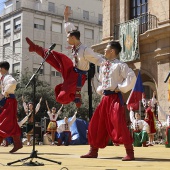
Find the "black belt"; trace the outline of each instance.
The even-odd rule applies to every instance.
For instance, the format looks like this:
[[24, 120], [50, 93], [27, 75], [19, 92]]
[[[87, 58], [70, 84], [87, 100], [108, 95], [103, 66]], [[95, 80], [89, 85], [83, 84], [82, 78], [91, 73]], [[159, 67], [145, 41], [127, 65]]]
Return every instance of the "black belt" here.
[[106, 96], [113, 94], [118, 94], [120, 101], [121, 105], [124, 105], [123, 98], [121, 92], [117, 92], [109, 90], [104, 90], [103, 94]]

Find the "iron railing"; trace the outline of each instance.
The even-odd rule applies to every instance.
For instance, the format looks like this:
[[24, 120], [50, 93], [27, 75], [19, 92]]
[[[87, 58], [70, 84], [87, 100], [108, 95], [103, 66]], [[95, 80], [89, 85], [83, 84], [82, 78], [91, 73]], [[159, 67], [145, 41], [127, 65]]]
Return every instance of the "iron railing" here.
[[[142, 16], [138, 17], [139, 21], [139, 34], [142, 34], [148, 30], [150, 30], [156, 28], [157, 28], [157, 17], [151, 14], [146, 14], [144, 15], [140, 15]], [[114, 26], [114, 39], [117, 40], [119, 39], [119, 28], [121, 24], [127, 23], [133, 21], [131, 20], [128, 21], [123, 23], [120, 23]]]

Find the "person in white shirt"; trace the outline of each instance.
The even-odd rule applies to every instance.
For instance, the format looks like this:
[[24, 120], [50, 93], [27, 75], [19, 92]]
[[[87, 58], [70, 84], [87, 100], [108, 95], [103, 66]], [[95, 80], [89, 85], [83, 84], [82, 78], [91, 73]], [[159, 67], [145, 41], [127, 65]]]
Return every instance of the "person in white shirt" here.
[[[140, 119], [140, 114], [137, 112], [134, 113], [133, 109], [134, 108], [130, 107], [130, 119], [132, 123], [133, 127], [133, 134], [134, 142], [134, 146], [142, 146], [143, 143], [143, 147], [147, 147], [146, 143], [148, 140], [149, 127], [148, 123], [147, 123], [143, 120]], [[135, 113], [135, 117], [134, 115]]]
[[68, 117], [65, 117], [64, 119], [64, 123], [60, 124], [57, 128], [57, 132], [58, 132], [57, 137], [58, 139], [57, 138], [58, 144], [56, 145], [60, 146], [63, 142], [65, 146], [68, 146], [70, 144], [71, 138], [71, 133], [70, 128], [75, 121], [76, 119], [77, 110], [73, 116], [70, 121], [68, 121]]
[[12, 137], [14, 142], [14, 146], [12, 150], [8, 152], [12, 153], [15, 152], [23, 147], [22, 144], [20, 137], [21, 135], [21, 130], [18, 124], [17, 119], [17, 100], [16, 100], [14, 92], [16, 88], [17, 83], [15, 79], [10, 75], [9, 75], [8, 71], [10, 67], [10, 65], [7, 61], [4, 61], [0, 62], [0, 72], [2, 76], [0, 82], [1, 93], [0, 98], [0, 144], [2, 143], [3, 139], [3, 138]]
[[142, 103], [145, 110], [147, 107], [147, 101], [145, 97], [145, 93], [142, 93]]
[[[55, 91], [56, 101], [62, 104], [69, 104], [69, 103], [74, 101], [78, 109], [81, 105], [81, 89], [85, 82], [87, 78], [87, 72], [89, 69], [89, 64], [90, 62], [99, 66], [100, 66], [102, 61], [103, 61], [102, 55], [99, 55], [95, 53], [92, 49], [87, 47], [81, 43], [80, 38], [80, 33], [77, 29], [76, 31], [74, 25], [70, 23], [71, 24], [67, 23], [68, 18], [70, 14], [68, 7], [66, 7], [64, 14], [65, 22], [66, 22], [64, 26], [67, 34], [67, 40], [68, 44], [72, 46], [72, 54], [73, 60], [70, 59], [70, 58], [63, 54], [52, 50], [46, 60], [49, 64], [62, 74], [63, 79], [63, 83], [60, 84], [55, 87]], [[29, 51], [31, 52], [35, 52], [39, 55], [44, 58], [46, 53], [49, 50], [36, 45], [27, 37], [26, 40], [29, 45]]]
[[168, 108], [169, 112], [169, 114], [165, 112], [159, 104], [159, 102], [157, 102], [158, 108], [158, 113], [159, 111], [160, 115], [158, 115], [166, 120], [166, 139], [165, 144], [170, 146], [170, 139], [169, 141], [170, 137], [170, 135], [169, 137], [170, 133], [169, 135], [170, 131], [169, 133], [170, 125], [170, 107]]
[[[24, 109], [25, 112], [28, 117], [28, 120], [26, 121], [26, 125], [27, 141], [27, 145], [30, 146], [31, 144], [30, 142], [31, 136], [33, 133], [33, 102], [29, 102], [27, 105], [25, 101], [24, 102], [24, 97], [22, 96], [23, 105]], [[38, 104], [36, 106], [35, 110], [35, 114], [39, 111], [41, 102], [42, 101], [42, 97], [41, 97]]]
[[50, 119], [50, 121], [47, 128], [47, 132], [51, 132], [52, 139], [52, 143], [50, 144], [54, 145], [55, 138], [55, 134], [57, 129], [57, 122], [56, 121], [59, 115], [62, 113], [61, 110], [63, 108], [63, 104], [58, 111], [59, 112], [56, 112], [56, 108], [54, 107], [52, 107], [51, 111], [48, 105], [48, 103], [46, 100], [46, 105], [48, 110], [47, 113]]
[[110, 41], [107, 45], [104, 51], [106, 60], [102, 63], [100, 68], [99, 75], [99, 79], [100, 83], [96, 91], [101, 95], [103, 95], [102, 99], [100, 103], [94, 112], [89, 124], [88, 131], [88, 141], [90, 145], [90, 151], [86, 154], [81, 156], [81, 158], [98, 158], [98, 149], [106, 147], [109, 139], [111, 138], [112, 142], [118, 144], [123, 143], [125, 147], [127, 155], [121, 161], [129, 161], [135, 159], [134, 155], [133, 144], [132, 146], [133, 141], [132, 137], [127, 126], [125, 118], [125, 112], [124, 103], [121, 92], [125, 93], [133, 88], [136, 81], [136, 76], [133, 70], [129, 68], [127, 64], [122, 62], [118, 60], [119, 53], [120, 53], [122, 48], [119, 42], [115, 41]]
[[154, 113], [155, 117], [158, 117], [156, 110], [157, 110], [157, 102], [156, 95], [156, 91], [153, 91], [153, 95], [151, 99], [151, 106], [154, 110]]

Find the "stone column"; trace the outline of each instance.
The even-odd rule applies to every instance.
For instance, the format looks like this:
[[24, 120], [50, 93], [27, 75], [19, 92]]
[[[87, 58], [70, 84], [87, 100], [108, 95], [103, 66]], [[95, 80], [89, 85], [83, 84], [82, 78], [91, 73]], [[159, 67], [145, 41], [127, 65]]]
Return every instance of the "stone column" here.
[[103, 41], [108, 41], [112, 39], [113, 39], [113, 32], [116, 16], [115, 18], [116, 14], [116, 2], [118, 1], [114, 0], [115, 1], [111, 0], [103, 0], [103, 15], [104, 13], [103, 18]]

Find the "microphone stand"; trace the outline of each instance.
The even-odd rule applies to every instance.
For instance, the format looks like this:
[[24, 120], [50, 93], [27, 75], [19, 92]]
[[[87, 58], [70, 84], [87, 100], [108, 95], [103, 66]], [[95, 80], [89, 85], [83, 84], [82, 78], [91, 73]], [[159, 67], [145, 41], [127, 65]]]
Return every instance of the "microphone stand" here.
[[38, 161], [35, 162], [31, 161], [35, 158], [37, 158], [48, 161], [59, 164], [60, 166], [61, 164], [61, 162], [56, 161], [40, 157], [37, 155], [37, 151], [35, 151], [35, 101], [36, 85], [36, 76], [39, 71], [48, 57], [53, 47], [54, 49], [54, 44], [52, 48], [51, 49], [50, 47], [48, 51], [47, 51], [43, 61], [40, 65], [40, 66], [32, 76], [29, 81], [25, 87], [26, 88], [31, 84], [29, 83], [33, 82], [33, 148], [32, 152], [29, 157], [28, 157], [21, 159], [8, 163], [6, 164], [10, 166], [11, 165], [18, 162], [23, 162], [25, 160], [31, 159], [30, 162], [26, 163], [22, 164], [24, 165], [29, 166], [42, 166], [45, 164], [41, 163], [36, 162]]
[[89, 103], [89, 120], [91, 120], [93, 114], [92, 99], [92, 90], [91, 81], [94, 76], [95, 68], [94, 64], [90, 63], [90, 69], [88, 71], [88, 93], [89, 101], [88, 99]]

